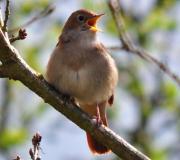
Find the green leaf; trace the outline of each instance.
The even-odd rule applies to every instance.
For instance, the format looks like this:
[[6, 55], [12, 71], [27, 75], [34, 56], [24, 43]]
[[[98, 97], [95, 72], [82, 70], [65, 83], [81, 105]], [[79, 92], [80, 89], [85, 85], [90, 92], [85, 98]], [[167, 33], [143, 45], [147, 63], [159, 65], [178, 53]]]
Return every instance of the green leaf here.
[[0, 148], [9, 149], [16, 145], [22, 144], [26, 139], [27, 137], [27, 131], [23, 128], [19, 129], [7, 129], [3, 131], [0, 135], [1, 139], [0, 137]]
[[26, 59], [29, 65], [33, 67], [34, 69], [39, 70], [40, 65], [39, 67], [39, 61], [38, 57], [40, 52], [40, 47], [38, 46], [33, 46], [35, 47], [30, 47], [26, 48], [26, 52], [25, 50], [26, 55]]
[[21, 14], [28, 15], [30, 15], [28, 14], [35, 10], [41, 11], [43, 9], [49, 4], [49, 1], [47, 0], [42, 0], [44, 1], [40, 0], [42, 1], [38, 0], [40, 1], [35, 0], [37, 1], [33, 0], [35, 1], [25, 1], [23, 4], [22, 2], [19, 8], [21, 13]]
[[105, 23], [106, 29], [106, 31], [115, 36], [117, 36], [117, 30], [114, 22], [112, 18], [110, 17], [109, 16]]
[[165, 150], [161, 150], [155, 149], [157, 150], [152, 150], [151, 155], [151, 159], [156, 160], [168, 160], [167, 157], [167, 152]]
[[168, 30], [172, 30], [175, 29], [176, 25], [175, 19], [174, 21], [172, 18], [165, 14], [164, 10], [159, 10], [159, 9], [153, 12], [151, 12], [151, 14], [147, 17], [145, 21], [143, 21], [141, 29], [142, 32], [147, 33], [152, 31], [156, 29]]
[[176, 100], [178, 93], [178, 91], [175, 85], [175, 84], [168, 82], [163, 85], [162, 86], [161, 90], [163, 91], [161, 91], [164, 95], [164, 102], [163, 100], [164, 106], [165, 106], [169, 109], [172, 110], [176, 109], [177, 104], [178, 105]]

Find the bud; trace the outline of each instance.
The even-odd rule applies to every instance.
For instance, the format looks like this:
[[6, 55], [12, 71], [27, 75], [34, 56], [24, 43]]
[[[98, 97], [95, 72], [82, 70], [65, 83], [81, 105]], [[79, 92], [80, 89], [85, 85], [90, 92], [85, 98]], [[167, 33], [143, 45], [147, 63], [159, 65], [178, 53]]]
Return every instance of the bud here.
[[41, 141], [42, 135], [41, 137], [40, 133], [37, 132], [33, 137], [32, 139], [32, 143], [35, 147], [35, 145], [39, 145], [39, 144]]

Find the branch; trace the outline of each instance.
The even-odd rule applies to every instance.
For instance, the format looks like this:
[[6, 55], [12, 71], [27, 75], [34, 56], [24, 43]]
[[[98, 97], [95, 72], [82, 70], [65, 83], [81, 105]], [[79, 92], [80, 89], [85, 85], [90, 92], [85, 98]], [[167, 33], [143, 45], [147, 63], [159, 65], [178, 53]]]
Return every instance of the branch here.
[[8, 40], [10, 40], [10, 43], [12, 43], [18, 40], [23, 40], [27, 37], [27, 33], [25, 29], [19, 29], [18, 35], [15, 37], [14, 36]]
[[[31, 160], [41, 160], [41, 158], [39, 154], [41, 153], [39, 153], [41, 149], [40, 144], [42, 137], [40, 134], [40, 132], [39, 134], [38, 132], [34, 134], [32, 139], [32, 143], [33, 147], [29, 149], [29, 154], [31, 158]], [[18, 154], [15, 159], [12, 160], [22, 160]]]
[[115, 51], [118, 51], [123, 49], [123, 47], [117, 46], [111, 46], [107, 47], [107, 49]]
[[122, 48], [130, 53], [137, 55], [144, 60], [152, 63], [156, 65], [157, 67], [171, 78], [180, 86], [180, 78], [174, 73], [163, 63], [159, 61], [155, 58], [153, 57], [147, 52], [143, 49], [139, 47], [136, 47], [131, 40], [125, 30], [125, 27], [123, 19], [121, 13], [122, 12], [121, 5], [119, 4], [120, 2], [116, 0], [109, 0], [108, 3], [110, 9], [114, 20], [116, 25], [117, 31], [118, 29], [119, 38], [122, 44]]
[[132, 146], [122, 138], [116, 134], [111, 130], [103, 125], [99, 126], [96, 125], [96, 122], [91, 119], [89, 115], [84, 112], [75, 104], [72, 101], [68, 100], [65, 101], [64, 96], [58, 93], [54, 90], [52, 88], [45, 80], [42, 75], [41, 75], [36, 72], [31, 68], [26, 63], [20, 56], [18, 52], [8, 41], [0, 29], [0, 46], [1, 50], [0, 55], [0, 60], [6, 70], [5, 75], [8, 78], [21, 81], [22, 83], [42, 98], [45, 102], [50, 104], [54, 108], [76, 124], [81, 128], [89, 132], [99, 141], [103, 144], [108, 147], [116, 154], [123, 159], [130, 160], [151, 160], [143, 154]]
[[30, 148], [29, 153], [32, 160], [41, 160], [39, 153], [40, 149], [40, 144], [42, 137], [39, 133], [37, 133], [33, 136], [32, 141], [33, 148]]

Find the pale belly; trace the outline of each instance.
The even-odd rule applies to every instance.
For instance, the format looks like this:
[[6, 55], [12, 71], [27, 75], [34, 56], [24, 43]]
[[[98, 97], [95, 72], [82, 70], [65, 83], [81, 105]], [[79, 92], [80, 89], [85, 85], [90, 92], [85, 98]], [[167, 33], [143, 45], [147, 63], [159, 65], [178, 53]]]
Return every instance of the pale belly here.
[[111, 95], [116, 84], [115, 85], [116, 81], [112, 83], [112, 75], [110, 75], [107, 71], [105, 75], [105, 73], [100, 71], [93, 70], [85, 68], [80, 69], [77, 71], [73, 70], [69, 68], [64, 68], [59, 72], [59, 76], [58, 83], [57, 85], [59, 90], [66, 94], [68, 94], [78, 99], [78, 101], [82, 102], [83, 103], [96, 103], [101, 102], [108, 99]]

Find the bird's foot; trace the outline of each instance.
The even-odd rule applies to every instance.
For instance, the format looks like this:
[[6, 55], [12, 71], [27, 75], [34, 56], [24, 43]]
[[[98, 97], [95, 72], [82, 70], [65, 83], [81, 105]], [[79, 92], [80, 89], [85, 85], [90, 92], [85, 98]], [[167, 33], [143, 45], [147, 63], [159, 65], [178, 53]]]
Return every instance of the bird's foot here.
[[93, 116], [93, 119], [96, 123], [97, 127], [101, 126], [103, 123], [100, 117], [101, 116]]
[[71, 96], [67, 94], [63, 94], [62, 97], [63, 101], [66, 103], [70, 101], [73, 103], [75, 103], [75, 101], [74, 97], [71, 97]]
[[93, 116], [93, 120], [94, 118], [96, 122], [96, 124], [98, 127], [102, 125], [103, 124], [103, 120], [102, 122], [99, 109], [99, 105], [97, 103], [96, 108], [96, 116]]

